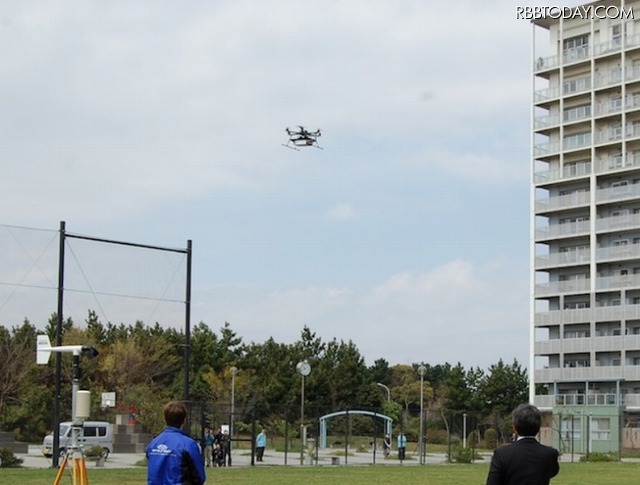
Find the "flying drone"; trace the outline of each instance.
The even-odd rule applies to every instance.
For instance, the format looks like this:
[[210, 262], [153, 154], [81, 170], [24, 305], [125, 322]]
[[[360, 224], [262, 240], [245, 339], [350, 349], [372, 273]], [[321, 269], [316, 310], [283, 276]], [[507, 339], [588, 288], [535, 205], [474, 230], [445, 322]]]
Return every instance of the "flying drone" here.
[[298, 151], [300, 147], [314, 147], [319, 149], [323, 149], [317, 144], [317, 140], [321, 135], [320, 128], [315, 131], [309, 131], [302, 126], [298, 126], [299, 130], [293, 130], [286, 128], [289, 139], [287, 143], [282, 145], [284, 146]]

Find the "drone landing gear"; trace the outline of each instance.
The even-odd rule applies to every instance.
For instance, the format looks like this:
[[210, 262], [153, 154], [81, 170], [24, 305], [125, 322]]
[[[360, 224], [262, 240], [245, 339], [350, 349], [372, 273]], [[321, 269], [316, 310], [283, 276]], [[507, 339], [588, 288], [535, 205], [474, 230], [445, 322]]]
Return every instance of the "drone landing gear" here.
[[[300, 151], [300, 148], [296, 147], [298, 146], [293, 146], [286, 144], [282, 144], [282, 146], [296, 151]], [[304, 147], [311, 147], [323, 150], [323, 147], [321, 147], [317, 145], [301, 145]]]

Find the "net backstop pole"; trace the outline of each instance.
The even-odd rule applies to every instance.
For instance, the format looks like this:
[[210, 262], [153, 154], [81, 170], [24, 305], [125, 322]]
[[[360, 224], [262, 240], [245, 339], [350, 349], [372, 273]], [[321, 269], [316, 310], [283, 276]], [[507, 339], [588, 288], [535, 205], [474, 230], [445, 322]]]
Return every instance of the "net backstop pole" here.
[[187, 240], [186, 257], [186, 274], [185, 307], [185, 335], [184, 358], [184, 376], [183, 399], [185, 403], [189, 403], [189, 378], [190, 356], [190, 324], [191, 302], [191, 281], [192, 245], [192, 240]]
[[[56, 346], [62, 346], [63, 308], [64, 284], [65, 252], [65, 245], [66, 225], [65, 221], [61, 221], [60, 224], [58, 282], [56, 336], [55, 335]], [[55, 361], [55, 391], [53, 425], [52, 467], [57, 468], [59, 463], [60, 419], [61, 381], [62, 363], [62, 356], [60, 352], [56, 352]]]

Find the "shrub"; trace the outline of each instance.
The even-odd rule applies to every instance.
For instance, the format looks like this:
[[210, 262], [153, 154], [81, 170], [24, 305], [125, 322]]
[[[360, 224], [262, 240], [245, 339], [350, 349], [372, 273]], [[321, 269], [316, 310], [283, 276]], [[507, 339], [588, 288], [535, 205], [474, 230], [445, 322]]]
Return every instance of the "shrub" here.
[[6, 448], [0, 448], [0, 467], [4, 468], [8, 468], [17, 467], [21, 466], [23, 462], [23, 458], [17, 458], [10, 449]]
[[83, 450], [85, 456], [91, 458], [96, 457], [96, 458], [100, 456], [103, 452], [103, 448], [97, 445], [95, 445], [91, 447]]
[[485, 444], [486, 448], [492, 450], [496, 448], [496, 444], [497, 434], [496, 430], [492, 428], [489, 428], [485, 430], [484, 438], [485, 440]]
[[620, 461], [618, 455], [614, 453], [596, 452], [588, 455], [584, 455], [580, 457], [580, 462], [609, 462]]
[[472, 463], [474, 460], [479, 458], [479, 456], [474, 449], [469, 447], [465, 448], [460, 446], [456, 446], [452, 448], [450, 460], [456, 463]]
[[[427, 442], [434, 444], [447, 444], [449, 438], [446, 430], [442, 429], [431, 429], [427, 431]], [[451, 436], [452, 442], [456, 442], [460, 440], [456, 436]]]

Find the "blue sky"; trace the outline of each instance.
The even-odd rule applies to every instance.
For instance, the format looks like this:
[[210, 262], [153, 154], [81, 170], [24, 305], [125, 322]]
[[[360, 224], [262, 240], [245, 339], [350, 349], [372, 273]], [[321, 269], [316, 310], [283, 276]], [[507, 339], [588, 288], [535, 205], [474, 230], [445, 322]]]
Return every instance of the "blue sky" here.
[[[425, 1], [267, 1], [124, 2], [4, 2], [0, 7], [0, 163], [2, 167], [0, 224], [56, 230], [63, 219], [72, 233], [179, 248], [191, 238], [194, 248], [192, 324], [203, 321], [217, 331], [227, 320], [245, 342], [296, 341], [305, 324], [325, 340], [353, 340], [369, 364], [381, 357], [392, 363], [457, 363], [485, 368], [501, 359], [528, 363], [530, 23], [517, 18], [514, 2], [458, 2], [435, 9]], [[54, 233], [0, 229], [5, 262], [0, 264], [0, 323], [11, 327], [26, 317], [40, 326], [55, 308], [55, 292], [13, 287], [13, 282], [36, 286], [37, 275], [55, 283], [57, 267]], [[131, 268], [153, 295], [179, 299], [184, 279], [172, 279], [181, 258], [165, 261], [146, 256], [132, 264], [133, 250], [114, 263], [108, 250], [75, 242], [70, 284], [97, 292], [127, 293]], [[91, 307], [106, 321], [131, 323], [129, 318], [179, 323], [180, 305], [140, 310], [144, 302], [93, 296], [87, 301], [70, 299], [68, 312], [80, 321]], [[286, 127], [322, 128], [321, 149], [286, 150]]]

